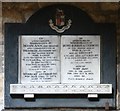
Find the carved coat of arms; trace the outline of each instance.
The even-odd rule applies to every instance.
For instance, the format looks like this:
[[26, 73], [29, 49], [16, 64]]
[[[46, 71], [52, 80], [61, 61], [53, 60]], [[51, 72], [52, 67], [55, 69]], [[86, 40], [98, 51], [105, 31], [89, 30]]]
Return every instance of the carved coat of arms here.
[[49, 24], [51, 28], [59, 33], [62, 33], [66, 30], [70, 28], [72, 21], [70, 19], [66, 21], [65, 18], [65, 16], [63, 10], [58, 9], [57, 8], [55, 17], [55, 21], [54, 23], [52, 19], [49, 20]]

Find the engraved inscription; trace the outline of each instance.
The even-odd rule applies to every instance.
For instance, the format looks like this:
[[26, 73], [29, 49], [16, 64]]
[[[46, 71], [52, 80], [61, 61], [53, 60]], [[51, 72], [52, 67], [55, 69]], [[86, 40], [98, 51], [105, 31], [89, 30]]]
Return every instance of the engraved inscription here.
[[100, 83], [100, 36], [62, 36], [61, 45], [61, 69], [62, 83]]
[[51, 36], [39, 36], [35, 35], [37, 36], [21, 36], [20, 39], [20, 53], [19, 55], [21, 63], [20, 64], [20, 71], [19, 69], [20, 77], [20, 83], [100, 83], [100, 36], [95, 36], [91, 35], [87, 36], [88, 35], [80, 36], [75, 35], [73, 36], [69, 35], [55, 36], [49, 35]]
[[21, 67], [20, 71], [21, 83], [39, 83], [59, 83], [60, 75], [60, 62], [59, 53], [60, 37], [58, 36], [20, 36], [20, 62], [21, 60], [20, 69]]

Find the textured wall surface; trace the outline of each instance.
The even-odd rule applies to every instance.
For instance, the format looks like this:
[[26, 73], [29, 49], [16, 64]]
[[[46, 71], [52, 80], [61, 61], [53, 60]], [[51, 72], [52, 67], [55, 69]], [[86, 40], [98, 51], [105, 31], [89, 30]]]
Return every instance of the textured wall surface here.
[[[4, 23], [8, 22], [13, 23], [25, 23], [31, 15], [39, 9], [52, 4], [57, 4], [55, 3], [49, 2], [51, 3], [45, 2], [47, 3], [41, 2], [25, 3], [21, 3], [15, 2], [17, 3], [9, 2], [10, 3], [4, 2], [5, 3], [0, 3], [0, 8], [2, 8], [2, 15], [0, 12], [0, 19], [1, 23], [0, 28], [0, 109], [3, 105], [3, 92], [4, 94], [3, 88], [4, 72], [2, 67], [4, 62], [3, 61], [3, 57], [4, 51], [3, 53], [4, 41]], [[77, 7], [88, 13], [95, 22], [100, 23], [116, 23], [117, 33], [116, 31], [117, 41], [117, 65], [116, 63], [117, 69], [117, 80], [118, 85], [117, 90], [117, 108], [120, 109], [120, 42], [119, 44], [120, 38], [120, 4], [116, 2], [114, 3], [107, 2], [105, 3], [100, 3], [96, 2], [92, 3], [93, 2], [87, 3], [82, 3], [84, 2], [78, 3], [68, 3], [70, 2], [64, 4], [69, 4]], [[56, 3], [59, 4], [61, 3]]]
[[3, 51], [4, 53], [3, 49], [4, 45], [3, 44], [4, 39], [3, 38], [2, 25], [2, 2], [0, 2], [0, 109], [4, 108], [3, 107], [3, 99], [4, 101], [3, 96], [3, 91], [4, 93], [3, 89], [4, 91], [3, 84], [4, 78], [3, 75], [4, 77], [3, 68]]

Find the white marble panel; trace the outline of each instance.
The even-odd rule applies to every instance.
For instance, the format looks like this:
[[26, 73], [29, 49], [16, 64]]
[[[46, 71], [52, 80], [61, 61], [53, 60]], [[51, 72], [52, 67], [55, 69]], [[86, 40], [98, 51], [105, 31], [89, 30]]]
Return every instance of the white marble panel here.
[[67, 35], [63, 35], [61, 39], [61, 79], [62, 83], [91, 83], [100, 83], [100, 36], [90, 35], [80, 35], [82, 36], [74, 35], [75, 36]]
[[60, 83], [60, 56], [59, 58], [60, 52], [60, 37], [58, 36], [51, 36], [53, 35], [45, 36], [41, 36], [33, 35], [35, 36], [29, 35], [24, 35], [19, 37], [19, 62], [20, 60], [19, 67], [19, 83]]

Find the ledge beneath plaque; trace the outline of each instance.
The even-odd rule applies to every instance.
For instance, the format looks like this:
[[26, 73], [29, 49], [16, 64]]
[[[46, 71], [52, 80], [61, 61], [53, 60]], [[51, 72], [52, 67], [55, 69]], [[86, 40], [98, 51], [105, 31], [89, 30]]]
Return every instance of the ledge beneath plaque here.
[[89, 94], [87, 95], [92, 94], [111, 94], [112, 92], [112, 84], [10, 84], [10, 94], [25, 94], [23, 95], [28, 94], [28, 95], [31, 94]]

